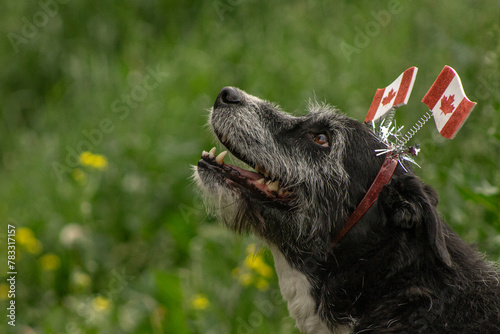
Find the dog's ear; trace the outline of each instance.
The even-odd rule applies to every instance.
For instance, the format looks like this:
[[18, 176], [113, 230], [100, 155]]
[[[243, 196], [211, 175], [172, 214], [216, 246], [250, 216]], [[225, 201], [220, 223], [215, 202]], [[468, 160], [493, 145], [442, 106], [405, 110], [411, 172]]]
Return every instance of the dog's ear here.
[[435, 191], [430, 187], [424, 184], [416, 177], [412, 175], [404, 175], [393, 179], [382, 191], [379, 198], [381, 206], [390, 224], [406, 229], [415, 229], [417, 235], [421, 233], [425, 233], [430, 246], [437, 258], [447, 265], [451, 267], [451, 258], [446, 246], [445, 236], [446, 230], [446, 225], [440, 218], [437, 209], [438, 197]]

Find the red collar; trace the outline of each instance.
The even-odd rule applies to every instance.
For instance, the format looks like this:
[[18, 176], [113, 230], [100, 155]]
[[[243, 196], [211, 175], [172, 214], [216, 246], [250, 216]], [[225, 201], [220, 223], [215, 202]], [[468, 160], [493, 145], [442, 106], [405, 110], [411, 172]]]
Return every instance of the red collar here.
[[329, 251], [334, 247], [361, 218], [372, 205], [378, 197], [384, 185], [388, 184], [398, 164], [398, 156], [387, 152], [385, 160], [374, 181], [366, 194], [353, 213], [349, 216], [342, 229], [334, 238], [330, 246]]

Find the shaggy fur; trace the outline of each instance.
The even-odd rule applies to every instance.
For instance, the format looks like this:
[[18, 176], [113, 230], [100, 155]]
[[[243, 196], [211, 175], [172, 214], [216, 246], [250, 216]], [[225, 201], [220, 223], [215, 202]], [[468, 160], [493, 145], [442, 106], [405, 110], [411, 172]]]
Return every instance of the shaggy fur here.
[[385, 147], [373, 135], [370, 128], [324, 105], [312, 104], [308, 115], [295, 117], [281, 111], [277, 106], [227, 86], [219, 94], [210, 115], [210, 126], [223, 145], [235, 156], [259, 172], [250, 172], [223, 162], [205, 151], [195, 171], [195, 179], [210, 199], [219, 219], [236, 232], [253, 232], [268, 244], [274, 256], [281, 292], [300, 331], [313, 333], [500, 333], [500, 298], [499, 273], [475, 249], [464, 242], [443, 222], [437, 211], [438, 196], [430, 187], [422, 183], [411, 171], [406, 172], [398, 165], [390, 183], [385, 186], [376, 202], [353, 228], [332, 250], [328, 251], [332, 239], [361, 200], [381, 167], [384, 157], [376, 157], [373, 150]]

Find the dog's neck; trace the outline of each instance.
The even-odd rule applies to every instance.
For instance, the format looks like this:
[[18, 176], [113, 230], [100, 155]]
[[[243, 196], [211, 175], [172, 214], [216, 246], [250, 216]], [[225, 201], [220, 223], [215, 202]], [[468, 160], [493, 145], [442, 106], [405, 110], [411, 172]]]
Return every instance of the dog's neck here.
[[282, 296], [287, 303], [290, 314], [296, 321], [296, 325], [298, 329], [306, 333], [325, 334], [347, 334], [352, 333], [352, 328], [345, 326], [339, 326], [331, 330], [328, 327], [318, 314], [317, 304], [312, 295], [312, 288], [309, 279], [301, 272], [291, 266], [282, 253], [276, 246], [269, 246], [274, 258], [275, 268], [278, 276], [280, 289]]
[[[357, 241], [367, 246], [359, 248], [354, 245], [349, 245], [352, 241], [345, 239], [346, 247], [340, 246], [330, 257], [324, 258], [322, 253], [316, 254], [311, 250], [300, 250], [282, 245], [283, 249], [270, 243], [269, 247], [274, 257], [275, 266], [282, 296], [287, 303], [290, 314], [296, 320], [297, 328], [306, 333], [348, 334], [353, 332], [353, 328], [357, 323], [357, 318], [365, 312], [364, 307], [373, 302], [369, 297], [378, 298], [377, 286], [382, 286], [384, 281], [383, 272], [375, 268], [387, 268], [388, 273], [392, 267], [397, 273], [396, 265], [392, 264], [393, 259], [386, 254], [398, 253], [400, 249], [397, 239], [384, 240], [382, 245], [370, 234]], [[406, 250], [411, 259], [417, 256], [410, 256], [410, 249]], [[307, 242], [299, 241], [300, 245], [307, 245]], [[362, 290], [373, 291], [366, 295]], [[381, 229], [383, 224], [378, 222]]]

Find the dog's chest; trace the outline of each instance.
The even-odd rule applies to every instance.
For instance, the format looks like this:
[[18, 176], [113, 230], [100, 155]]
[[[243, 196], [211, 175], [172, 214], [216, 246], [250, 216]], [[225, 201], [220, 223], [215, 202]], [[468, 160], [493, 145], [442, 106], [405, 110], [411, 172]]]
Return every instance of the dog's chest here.
[[283, 297], [287, 303], [290, 314], [296, 321], [297, 328], [305, 333], [326, 334], [347, 334], [351, 333], [350, 329], [342, 326], [332, 331], [327, 327], [325, 323], [321, 320], [316, 311], [316, 303], [311, 294], [311, 286], [307, 278], [304, 274], [290, 266], [281, 252], [275, 247], [271, 246], [270, 248], [274, 258], [275, 266], [279, 281], [280, 290]]

